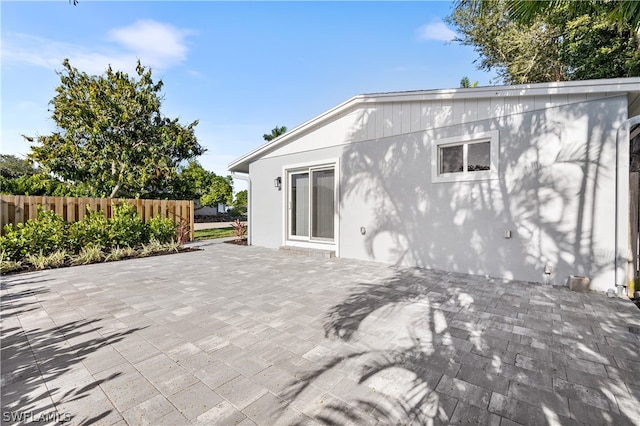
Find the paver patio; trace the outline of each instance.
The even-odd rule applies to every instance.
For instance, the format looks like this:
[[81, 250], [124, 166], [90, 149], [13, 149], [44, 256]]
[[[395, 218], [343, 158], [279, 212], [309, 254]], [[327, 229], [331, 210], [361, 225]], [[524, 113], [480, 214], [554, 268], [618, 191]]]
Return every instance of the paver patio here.
[[640, 336], [629, 331], [629, 325], [640, 326], [640, 311], [629, 301], [521, 282], [505, 282], [474, 276], [340, 259], [315, 258], [255, 247], [209, 244], [203, 251], [2, 277], [2, 425], [51, 416], [38, 424], [55, 424], [55, 414], [75, 425], [200, 424], [482, 424], [503, 425], [583, 424], [640, 425]]

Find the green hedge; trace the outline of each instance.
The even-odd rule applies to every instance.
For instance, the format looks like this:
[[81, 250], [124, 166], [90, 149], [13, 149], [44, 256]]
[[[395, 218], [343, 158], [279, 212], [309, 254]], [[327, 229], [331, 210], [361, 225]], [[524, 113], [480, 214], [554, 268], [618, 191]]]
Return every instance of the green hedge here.
[[168, 243], [176, 239], [176, 225], [170, 218], [153, 217], [146, 225], [132, 205], [125, 203], [114, 208], [113, 218], [108, 219], [100, 212], [88, 210], [82, 221], [73, 223], [66, 222], [53, 211], [45, 211], [39, 207], [36, 219], [15, 226], [10, 224], [5, 226], [5, 235], [0, 237], [0, 249], [3, 259], [13, 261], [21, 261], [30, 255], [49, 255], [60, 250], [76, 254], [89, 247], [99, 247], [105, 252], [117, 247], [137, 247], [151, 242]]

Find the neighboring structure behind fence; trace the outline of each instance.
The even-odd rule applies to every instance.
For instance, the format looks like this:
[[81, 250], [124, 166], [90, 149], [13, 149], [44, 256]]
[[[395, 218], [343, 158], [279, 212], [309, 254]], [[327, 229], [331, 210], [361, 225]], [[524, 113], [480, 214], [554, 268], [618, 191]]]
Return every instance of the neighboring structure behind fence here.
[[112, 206], [127, 202], [135, 207], [145, 223], [151, 218], [159, 214], [164, 218], [169, 217], [178, 225], [182, 220], [189, 224], [190, 240], [194, 240], [194, 202], [190, 200], [152, 200], [130, 199], [85, 198], [38, 196], [0, 195], [0, 225], [2, 230], [6, 224], [14, 224], [23, 223], [30, 219], [35, 219], [37, 215], [37, 208], [39, 204], [46, 210], [53, 210], [65, 220], [69, 222], [81, 221], [86, 213], [88, 205], [94, 211], [102, 211], [108, 219], [112, 217], [113, 211]]

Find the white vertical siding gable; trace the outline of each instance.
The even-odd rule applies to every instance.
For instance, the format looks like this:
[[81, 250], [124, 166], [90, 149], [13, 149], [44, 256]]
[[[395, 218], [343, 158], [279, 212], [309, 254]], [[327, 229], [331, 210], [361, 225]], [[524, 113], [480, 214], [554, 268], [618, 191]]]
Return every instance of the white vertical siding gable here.
[[366, 141], [415, 132], [506, 116], [510, 116], [527, 112], [603, 98], [607, 94], [574, 94], [522, 96], [499, 96], [484, 98], [441, 99], [406, 101], [388, 101], [364, 102], [347, 109], [342, 115], [265, 156], [269, 157], [304, 150], [316, 149], [348, 143]]

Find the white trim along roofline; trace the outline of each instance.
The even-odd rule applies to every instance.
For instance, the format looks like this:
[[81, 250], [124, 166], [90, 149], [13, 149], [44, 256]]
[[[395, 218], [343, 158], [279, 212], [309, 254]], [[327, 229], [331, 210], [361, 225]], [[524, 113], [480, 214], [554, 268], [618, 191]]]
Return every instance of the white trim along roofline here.
[[526, 84], [507, 86], [488, 86], [472, 88], [443, 89], [380, 93], [363, 94], [355, 96], [327, 111], [305, 122], [282, 135], [260, 146], [232, 162], [228, 166], [228, 170], [239, 172], [248, 172], [248, 164], [265, 153], [296, 139], [300, 135], [312, 127], [331, 120], [346, 110], [360, 104], [386, 102], [384, 103], [438, 100], [473, 99], [502, 97], [548, 95], [604, 93], [618, 93], [633, 92], [640, 93], [640, 76], [630, 78], [622, 78]]

